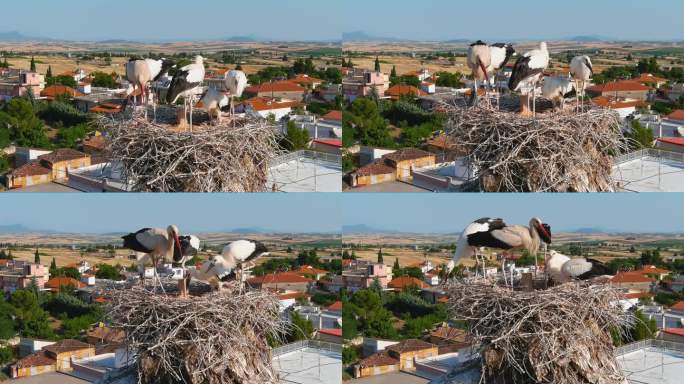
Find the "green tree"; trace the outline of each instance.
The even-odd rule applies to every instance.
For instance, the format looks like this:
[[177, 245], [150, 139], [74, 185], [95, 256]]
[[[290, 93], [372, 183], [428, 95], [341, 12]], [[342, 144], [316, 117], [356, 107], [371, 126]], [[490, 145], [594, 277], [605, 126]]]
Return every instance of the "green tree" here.
[[46, 73], [46, 78], [48, 79], [52, 77], [53, 77], [52, 68], [51, 70], [51, 65], [49, 65]]
[[20, 333], [23, 337], [42, 338], [49, 339], [54, 337], [54, 333], [49, 325], [47, 314], [39, 305], [38, 299], [32, 291], [23, 289], [14, 292], [11, 297], [10, 302], [15, 309], [15, 313]]
[[308, 131], [306, 129], [302, 129], [298, 128], [293, 120], [289, 120], [287, 124], [287, 137], [285, 141], [283, 146], [288, 150], [293, 151], [302, 149], [306, 149], [308, 147], [309, 139]]
[[36, 249], [34, 255], [34, 263], [39, 264], [40, 264], [40, 254], [38, 249]]
[[46, 80], [48, 85], [64, 85], [69, 87], [74, 88], [78, 85], [77, 84], [76, 80], [71, 76], [65, 75], [59, 75], [57, 76], [51, 77], [47, 79]]
[[378, 57], [377, 55], [375, 60], [374, 67], [375, 72], [380, 72], [381, 70], [380, 62]]
[[437, 78], [436, 85], [439, 86], [455, 88], [462, 88], [464, 84], [462, 83], [461, 79], [462, 75], [458, 72], [454, 73], [443, 71], [437, 73], [438, 77]]
[[652, 147], [654, 138], [652, 130], [642, 125], [639, 120], [633, 120], [631, 124], [631, 129], [626, 135], [627, 138], [630, 139], [630, 146], [634, 149], [648, 148]]
[[49, 272], [51, 276], [56, 276], [58, 270], [58, 266], [57, 268], [55, 257], [53, 257], [52, 261], [49, 268]]
[[636, 341], [653, 338], [656, 334], [657, 330], [656, 322], [654, 318], [650, 319], [643, 314], [641, 310], [637, 310], [635, 314], [635, 321], [633, 326], [629, 331], [629, 335], [630, 341]]
[[300, 340], [309, 339], [313, 333], [313, 326], [310, 320], [306, 319], [299, 315], [298, 311], [292, 311], [290, 318], [291, 324], [290, 330], [286, 338], [288, 342], [294, 342]]
[[118, 268], [107, 264], [102, 263], [97, 265], [98, 269], [96, 273], [96, 278], [102, 279], [117, 280], [121, 280], [121, 275]]
[[345, 346], [344, 348], [343, 346], [342, 357], [342, 361], [344, 365], [350, 364], [357, 361], [359, 358], [359, 353], [357, 348], [353, 346], [348, 346], [350, 347]]
[[386, 121], [380, 113], [377, 104], [368, 98], [356, 98], [347, 112], [346, 110], [343, 114], [343, 140], [346, 146], [350, 146], [355, 140], [364, 145], [384, 147], [390, 147], [394, 146], [394, 141], [390, 135]]
[[390, 75], [390, 79], [396, 78], [397, 77], [396, 66], [393, 65]]
[[32, 72], [36, 72], [36, 64], [35, 59], [32, 55], [30, 62], [30, 71]]
[[11, 338], [15, 336], [17, 332], [14, 317], [14, 313], [15, 311], [13, 306], [5, 300], [5, 296], [3, 293], [0, 297], [0, 340], [6, 340]]
[[393, 277], [398, 277], [403, 275], [403, 272], [400, 266], [399, 262], [398, 257], [395, 257], [395, 261], [393, 265], [392, 272]]
[[383, 258], [382, 249], [380, 248], [377, 254], [377, 261], [378, 263], [382, 263], [384, 262]]
[[91, 85], [95, 87], [112, 88], [116, 88], [117, 86], [115, 78], [110, 74], [98, 71], [97, 71], [92, 74], [93, 78]]
[[14, 141], [20, 146], [24, 146], [40, 148], [49, 148], [50, 144], [43, 122], [35, 115], [33, 107], [30, 101], [25, 98], [13, 98], [0, 113], [0, 130], [8, 128], [10, 140]]

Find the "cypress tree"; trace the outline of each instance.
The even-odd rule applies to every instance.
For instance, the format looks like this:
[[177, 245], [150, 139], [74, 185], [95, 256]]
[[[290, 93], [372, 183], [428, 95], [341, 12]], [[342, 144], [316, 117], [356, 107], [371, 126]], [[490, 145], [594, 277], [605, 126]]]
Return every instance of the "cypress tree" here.
[[36, 71], [36, 67], [35, 58], [32, 56], [30, 63], [30, 71], [34, 72]]
[[381, 71], [380, 64], [378, 56], [376, 56], [375, 63], [375, 72], [379, 72]]
[[40, 250], [36, 249], [34, 257], [34, 261], [35, 263], [40, 264], [40, 256], [39, 251]]
[[377, 259], [378, 263], [382, 263], [384, 262], [383, 258], [382, 249], [379, 249], [377, 256]]

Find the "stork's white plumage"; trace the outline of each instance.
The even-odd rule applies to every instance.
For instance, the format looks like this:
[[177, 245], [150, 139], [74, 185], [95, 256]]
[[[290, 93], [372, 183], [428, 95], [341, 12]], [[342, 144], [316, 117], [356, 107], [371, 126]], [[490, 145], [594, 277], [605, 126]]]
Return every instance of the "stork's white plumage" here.
[[[173, 66], [173, 62], [164, 58], [158, 60], [157, 59], [130, 59], [126, 64], [126, 79], [131, 83], [126, 93], [130, 96], [136, 89], [140, 89], [141, 101], [145, 106], [149, 101], [149, 91], [148, 87], [150, 82], [155, 81], [164, 73]], [[137, 95], [133, 101], [137, 103]]]
[[172, 258], [179, 258], [182, 250], [179, 238], [179, 231], [177, 225], [169, 225], [166, 229], [156, 228], [144, 228], [134, 233], [130, 233], [122, 237], [123, 241], [123, 247], [147, 255], [147, 257], [138, 257], [138, 268], [141, 273], [141, 281], [144, 277], [144, 266], [149, 257], [152, 261], [156, 275], [156, 267], [160, 260], [166, 260]]
[[548, 252], [550, 256], [546, 259], [545, 264], [545, 271], [551, 280], [557, 283], [561, 283], [569, 281], [568, 276], [562, 272], [563, 265], [569, 261], [571, 258], [556, 251], [552, 250]]
[[503, 69], [510, 59], [516, 53], [511, 43], [496, 43], [489, 46], [491, 60], [489, 65], [486, 70], [491, 78], [492, 76], [497, 88], [497, 106], [500, 105], [499, 101], [501, 90], [496, 81], [497, 73]]
[[453, 258], [456, 263], [464, 257], [477, 256], [477, 249], [483, 247], [508, 250], [513, 249], [526, 249], [532, 254], [536, 254], [542, 242], [549, 244], [551, 243], [551, 230], [549, 225], [544, 223], [538, 218], [531, 218], [529, 227], [518, 225], [507, 225], [501, 218], [482, 218], [473, 222], [466, 227], [461, 234], [457, 243], [457, 247]]
[[542, 96], [551, 100], [555, 108], [557, 103], [562, 111], [564, 108], [565, 98], [571, 96], [575, 87], [574, 82], [569, 77], [562, 77], [550, 76], [543, 79]]
[[546, 261], [546, 271], [548, 275], [554, 283], [559, 284], [565, 283], [576, 279], [585, 280], [597, 276], [608, 274], [610, 271], [601, 263], [591, 259], [587, 259], [583, 257], [577, 257], [571, 258], [551, 249], [550, 256]]
[[230, 114], [233, 115], [234, 113], [234, 97], [241, 97], [247, 85], [248, 81], [247, 77], [244, 72], [237, 70], [232, 70], [227, 72], [226, 72], [224, 81], [225, 87], [229, 90], [230, 94]]
[[219, 123], [221, 122], [221, 108], [225, 107], [229, 105], [229, 97], [228, 95], [213, 88], [210, 88], [201, 98], [202, 107], [206, 110], [208, 114], [210, 119], [216, 118]]
[[576, 87], [578, 95], [578, 106], [581, 99], [583, 103], [586, 86], [593, 74], [593, 68], [590, 57], [583, 55], [581, 56], [573, 57], [570, 63], [570, 73], [576, 83]]
[[532, 107], [536, 112], [535, 101], [535, 93], [536, 87], [544, 72], [549, 65], [550, 57], [546, 42], [541, 42], [539, 48], [534, 50], [529, 51], [520, 56], [516, 62], [508, 85], [510, 90], [515, 92], [519, 92], [524, 95], [528, 95], [531, 91], [533, 100]]
[[242, 276], [244, 279], [244, 265], [248, 262], [260, 257], [268, 254], [268, 250], [261, 242], [249, 240], [238, 240], [230, 243], [225, 246], [220, 255], [214, 256], [202, 265], [200, 269], [195, 271], [190, 271], [191, 277], [208, 282], [213, 286], [218, 285], [220, 288], [220, 282], [229, 280], [236, 277], [236, 268], [242, 268]]
[[191, 278], [209, 283], [214, 289], [220, 290], [221, 286], [221, 282], [234, 275], [234, 266], [232, 266], [220, 255], [215, 255], [201, 265], [199, 269], [190, 269], [189, 274]]

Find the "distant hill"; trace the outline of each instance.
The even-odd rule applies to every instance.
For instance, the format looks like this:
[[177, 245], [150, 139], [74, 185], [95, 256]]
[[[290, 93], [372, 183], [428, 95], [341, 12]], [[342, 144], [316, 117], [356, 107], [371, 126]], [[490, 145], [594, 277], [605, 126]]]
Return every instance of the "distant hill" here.
[[228, 230], [228, 232], [235, 233], [273, 233], [274, 231], [260, 227], [239, 227], [241, 228], [236, 228]]
[[25, 226], [21, 224], [6, 224], [4, 225], [0, 225], [0, 233], [6, 233], [4, 234], [11, 233], [53, 233], [56, 231], [50, 230], [38, 229]]
[[342, 225], [342, 233], [353, 234], [358, 234], [381, 233], [388, 234], [395, 233], [400, 233], [399, 231], [393, 230], [381, 229], [372, 227], [365, 224], [353, 224], [349, 225]]
[[221, 39], [225, 41], [236, 42], [254, 42], [265, 41], [270, 40], [265, 38], [252, 35], [239, 35], [237, 36], [232, 36], [225, 38]]
[[357, 42], [383, 41], [388, 42], [405, 41], [409, 40], [404, 39], [377, 36], [371, 35], [365, 32], [361, 31], [353, 31], [351, 32], [342, 32], [342, 41]]
[[98, 43], [107, 44], [140, 44], [140, 42], [132, 40], [120, 39], [106, 39], [108, 40], [104, 40], [98, 41]]
[[596, 35], [581, 35], [577, 36], [574, 36], [567, 39], [568, 41], [585, 42], [600, 42], [605, 41], [614, 40], [609, 37]]

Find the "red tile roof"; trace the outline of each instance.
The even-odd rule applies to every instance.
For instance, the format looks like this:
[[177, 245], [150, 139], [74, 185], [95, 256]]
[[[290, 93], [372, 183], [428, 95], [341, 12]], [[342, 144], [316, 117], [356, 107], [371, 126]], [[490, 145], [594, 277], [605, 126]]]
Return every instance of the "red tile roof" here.
[[426, 288], [430, 286], [423, 281], [417, 278], [409, 276], [403, 276], [394, 279], [389, 282], [388, 285], [389, 288], [400, 289], [410, 286], [416, 286], [420, 288]]
[[640, 269], [636, 271], [639, 272], [649, 274], [666, 274], [671, 273], [671, 271], [666, 269], [656, 267], [655, 265], [645, 265]]
[[293, 271], [300, 274], [309, 274], [313, 275], [322, 274], [326, 274], [330, 271], [319, 269], [309, 265], [302, 265], [297, 269]]
[[592, 103], [596, 105], [604, 108], [617, 109], [635, 107], [640, 106], [645, 104], [638, 100], [621, 100], [609, 97], [604, 96], [600, 96], [592, 99]]
[[333, 111], [330, 111], [326, 114], [322, 116], [321, 115], [321, 119], [329, 120], [342, 121], [342, 111], [335, 110], [331, 110]]
[[399, 364], [399, 360], [388, 355], [386, 351], [382, 351], [371, 355], [368, 357], [359, 361], [359, 366], [363, 368], [366, 367], [373, 367], [382, 366], [397, 365]]
[[365, 176], [385, 174], [391, 174], [395, 172], [395, 169], [385, 164], [383, 159], [378, 159], [373, 162], [357, 169], [354, 173], [361, 176]]
[[341, 301], [337, 301], [327, 307], [326, 309], [333, 311], [341, 311], [343, 308], [342, 302]]
[[18, 177], [22, 177], [42, 175], [49, 175], [51, 172], [51, 170], [42, 166], [39, 161], [32, 161], [17, 168], [12, 171], [12, 176]]
[[26, 368], [44, 366], [54, 365], [57, 361], [55, 359], [48, 357], [45, 351], [41, 350], [25, 357], [21, 359], [16, 362], [16, 368]]
[[38, 157], [39, 160], [43, 160], [53, 164], [57, 162], [79, 159], [88, 157], [89, 155], [79, 151], [73, 149], [67, 148], [59, 148], [52, 152]]
[[320, 79], [316, 79], [318, 78], [311, 77], [305, 74], [299, 74], [294, 77], [291, 81], [299, 84], [321, 84], [323, 81]]
[[108, 114], [119, 113], [123, 111], [123, 106], [122, 104], [107, 102], [103, 102], [91, 108], [89, 112], [96, 113], [106, 113]]
[[429, 152], [415, 148], [403, 148], [394, 152], [383, 155], [382, 158], [391, 160], [396, 162], [408, 160], [413, 160], [426, 157], [435, 157], [435, 155]]
[[640, 293], [625, 293], [623, 296], [624, 299], [638, 299], [644, 297], [651, 297], [652, 295], [653, 294], [638, 292]]
[[308, 295], [303, 292], [293, 292], [289, 293], [284, 293], [280, 294], [277, 296], [279, 300], [295, 299], [299, 298], [308, 297], [306, 296]]
[[277, 81], [270, 83], [263, 83], [265, 84], [251, 86], [246, 88], [245, 92], [253, 94], [268, 92], [299, 92], [303, 93], [307, 90], [298, 84], [288, 80], [284, 80], [282, 81]]
[[684, 336], [684, 329], [678, 328], [665, 328], [661, 330], [661, 331], [666, 333], [680, 336]]
[[398, 97], [403, 95], [426, 96], [427, 93], [413, 86], [409, 85], [394, 85], [385, 91], [385, 95], [394, 97]]
[[53, 85], [47, 87], [40, 92], [41, 96], [49, 98], [54, 98], [60, 95], [66, 94], [72, 97], [84, 96], [84, 94], [73, 88], [63, 85]]
[[87, 343], [72, 339], [64, 339], [54, 344], [43, 347], [43, 350], [49, 352], [56, 354], [67, 352], [71, 352], [89, 348], [93, 348], [93, 346]]
[[81, 288], [87, 285], [73, 278], [69, 277], [65, 277], [61, 276], [62, 277], [54, 277], [49, 279], [45, 284], [46, 288], [54, 289], [58, 289], [63, 286], [70, 286], [74, 288]]
[[684, 310], [684, 300], [682, 301], [680, 301], [670, 307], [670, 309], [677, 310]]
[[646, 73], [642, 73], [638, 78], [632, 79], [643, 83], [664, 83], [668, 81], [667, 79], [655, 76], [651, 74]]
[[400, 353], [418, 351], [436, 347], [435, 345], [421, 340], [415, 339], [407, 339], [397, 344], [391, 345], [386, 348], [386, 350], [395, 352]]
[[342, 336], [342, 329], [321, 329], [320, 328], [319, 333], [340, 337]]
[[684, 138], [674, 137], [665, 137], [661, 138], [658, 138], [657, 141], [661, 142], [675, 145], [684, 146]]
[[684, 120], [684, 109], [680, 109], [673, 111], [673, 112], [666, 116], [666, 118], [674, 120]]
[[304, 105], [297, 101], [282, 101], [266, 97], [255, 97], [244, 101], [244, 103], [249, 105], [256, 111], [262, 111], [278, 109], [285, 108], [294, 108]]
[[641, 273], [632, 271], [633, 272], [621, 272], [617, 274], [610, 279], [610, 282], [615, 283], [640, 283], [655, 282], [655, 279], [645, 276]]
[[597, 92], [609, 92], [632, 91], [647, 91], [651, 89], [635, 80], [621, 80], [623, 81], [612, 82], [604, 84], [597, 85], [587, 88], [588, 91]]
[[314, 143], [318, 143], [322, 144], [339, 148], [341, 148], [343, 142], [339, 139], [316, 139], [315, 138]]
[[307, 283], [313, 280], [304, 277], [297, 273], [293, 272], [282, 272], [280, 273], [268, 274], [263, 276], [259, 276], [248, 279], [247, 282], [251, 284], [265, 284], [288, 283]]

